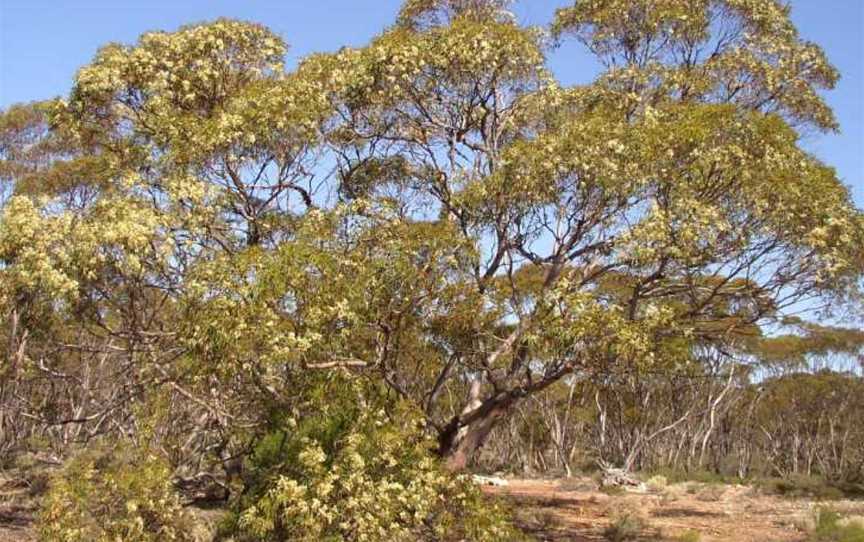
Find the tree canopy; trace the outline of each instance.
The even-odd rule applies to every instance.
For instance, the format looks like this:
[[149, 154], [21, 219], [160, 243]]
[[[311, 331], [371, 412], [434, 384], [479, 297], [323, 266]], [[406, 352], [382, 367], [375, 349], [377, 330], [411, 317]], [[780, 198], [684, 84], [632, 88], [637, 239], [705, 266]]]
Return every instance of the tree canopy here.
[[[108, 44], [78, 73], [66, 98], [11, 107], [0, 115], [0, 305], [7, 348], [0, 376], [0, 400], [44, 423], [11, 429], [12, 420], [1, 420], [10, 447], [35, 434], [47, 434], [59, 444], [139, 431], [144, 423], [176, 464], [187, 468], [248, 453], [284, 412], [303, 417], [331, 377], [364, 383], [343, 388], [361, 407], [381, 393], [417, 414], [451, 469], [462, 469], [515, 405], [571, 376], [600, 374], [614, 367], [673, 368], [717, 356], [784, 355], [781, 343], [753, 342], [803, 308], [857, 304], [864, 274], [864, 217], [834, 170], [801, 147], [803, 130], [837, 130], [837, 122], [822, 95], [839, 77], [818, 46], [801, 39], [780, 0], [580, 0], [562, 5], [548, 28], [521, 26], [502, 0], [408, 0], [393, 25], [362, 47], [311, 55], [289, 70], [283, 63], [288, 44], [263, 25], [224, 19], [141, 36], [135, 44]], [[589, 85], [564, 87], [546, 65], [550, 49], [574, 39], [596, 56], [604, 71]], [[57, 378], [70, 386], [63, 394], [52, 393]]]

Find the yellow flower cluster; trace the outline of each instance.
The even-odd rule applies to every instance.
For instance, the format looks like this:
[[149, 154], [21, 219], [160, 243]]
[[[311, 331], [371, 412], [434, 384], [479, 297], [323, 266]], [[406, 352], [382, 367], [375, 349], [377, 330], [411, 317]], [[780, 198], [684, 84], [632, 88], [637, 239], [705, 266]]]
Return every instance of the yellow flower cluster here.
[[[258, 501], [243, 512], [240, 518], [241, 531], [252, 535], [258, 540], [279, 540], [316, 541], [321, 540], [371, 542], [386, 540], [405, 542], [458, 539], [478, 542], [516, 539], [507, 524], [494, 518], [494, 508], [484, 512], [484, 506], [479, 504], [479, 492], [469, 480], [445, 473], [425, 451], [432, 443], [394, 427], [381, 411], [362, 415], [350, 432], [342, 438], [333, 452], [326, 455], [318, 443], [307, 439], [299, 454], [296, 474], [278, 476], [272, 486]], [[414, 423], [403, 420], [400, 425], [410, 428]], [[488, 517], [471, 517], [478, 515], [492, 514]]]
[[202, 542], [209, 538], [205, 529], [195, 521], [180, 501], [171, 484], [170, 469], [165, 462], [126, 444], [122, 444], [110, 450], [91, 450], [71, 460], [54, 479], [40, 511], [39, 532], [42, 540], [69, 542]]

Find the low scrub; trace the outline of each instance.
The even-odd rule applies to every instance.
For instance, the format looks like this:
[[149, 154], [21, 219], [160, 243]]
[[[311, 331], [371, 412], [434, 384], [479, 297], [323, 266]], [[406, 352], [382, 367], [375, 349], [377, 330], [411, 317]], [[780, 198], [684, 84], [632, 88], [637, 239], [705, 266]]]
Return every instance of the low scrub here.
[[208, 536], [183, 507], [171, 484], [169, 467], [163, 460], [130, 444], [122, 444], [114, 449], [95, 448], [83, 452], [66, 463], [51, 481], [49, 489], [43, 501], [37, 524], [40, 539], [48, 541], [81, 542], [203, 542]]
[[809, 498], [821, 500], [838, 500], [849, 497], [864, 495], [864, 488], [851, 484], [840, 484], [831, 482], [817, 476], [810, 476], [794, 475], [786, 478], [772, 478], [759, 481], [756, 485], [765, 493], [795, 498]]
[[625, 505], [621, 508], [616, 508], [611, 514], [611, 522], [604, 532], [605, 538], [611, 542], [624, 542], [637, 540], [650, 526], [647, 518], [644, 514], [642, 510]]
[[688, 482], [698, 482], [706, 484], [733, 484], [744, 483], [741, 478], [726, 475], [712, 471], [706, 470], [692, 470], [688, 471], [679, 469], [663, 468], [650, 471], [652, 478], [662, 478], [666, 480], [668, 484], [674, 484]]
[[[481, 541], [518, 540], [522, 538], [509, 522], [500, 506], [487, 501], [469, 477], [455, 476], [443, 470], [429, 451], [431, 444], [411, 422], [398, 426], [381, 411], [339, 408], [299, 422], [286, 420], [285, 426], [263, 440], [250, 461], [252, 481], [245, 496], [234, 504], [235, 511], [223, 530], [238, 541], [273, 542], [286, 540], [309, 541], [445, 541], [450, 540]], [[417, 421], [407, 412], [402, 412], [399, 419]]]
[[637, 540], [645, 527], [645, 520], [632, 512], [624, 512], [614, 518], [612, 522], [604, 531], [605, 538], [611, 542], [624, 542]]
[[658, 492], [663, 491], [668, 485], [668, 481], [666, 477], [662, 475], [655, 475], [650, 478], [646, 481], [646, 485], [653, 491]]
[[810, 535], [807, 542], [864, 542], [864, 519], [858, 518], [848, 518], [844, 519], [837, 511], [829, 508], [820, 508], [816, 513], [814, 522], [815, 526]]

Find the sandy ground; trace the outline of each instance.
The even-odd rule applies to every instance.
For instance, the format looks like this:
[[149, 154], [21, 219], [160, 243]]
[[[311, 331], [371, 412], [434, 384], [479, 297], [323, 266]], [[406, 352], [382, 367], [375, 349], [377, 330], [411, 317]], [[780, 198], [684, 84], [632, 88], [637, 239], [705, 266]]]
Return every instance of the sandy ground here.
[[[685, 483], [654, 489], [646, 493], [629, 493], [610, 495], [598, 490], [594, 482], [584, 477], [565, 480], [509, 480], [507, 486], [482, 488], [488, 494], [502, 497], [511, 504], [518, 525], [541, 541], [579, 542], [608, 540], [603, 531], [622, 514], [639, 517], [642, 526], [639, 532], [639, 541], [674, 541], [689, 531], [698, 531], [700, 542], [803, 542], [806, 538], [806, 525], [819, 503], [761, 495], [749, 487]], [[32, 528], [34, 508], [16, 504], [15, 494], [25, 489], [7, 486], [0, 491], [0, 542], [35, 542], [36, 538]], [[826, 504], [846, 515], [864, 515], [864, 501], [833, 501]]]
[[[585, 479], [564, 480], [510, 480], [506, 487], [484, 487], [487, 493], [502, 496], [514, 504], [514, 512], [519, 526], [543, 541], [605, 541], [604, 530], [622, 514], [631, 514], [640, 518], [644, 526], [640, 531], [639, 541], [675, 540], [689, 531], [697, 531], [701, 542], [729, 541], [740, 542], [783, 542], [802, 541], [806, 539], [805, 527], [819, 504], [806, 500], [794, 500], [762, 495], [745, 486], [706, 485], [693, 483], [679, 484], [641, 494], [631, 493], [608, 495], [597, 490], [594, 483]], [[860, 515], [864, 510], [864, 501], [833, 501], [827, 505], [849, 515]]]

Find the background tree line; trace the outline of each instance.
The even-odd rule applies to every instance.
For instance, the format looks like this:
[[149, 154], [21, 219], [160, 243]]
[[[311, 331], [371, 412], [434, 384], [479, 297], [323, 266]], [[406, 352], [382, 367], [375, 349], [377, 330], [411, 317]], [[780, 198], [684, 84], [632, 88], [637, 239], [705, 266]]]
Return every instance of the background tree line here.
[[753, 479], [776, 477], [817, 476], [841, 485], [862, 483], [862, 385], [861, 348], [864, 335], [861, 331], [808, 325], [805, 333], [757, 339], [752, 357], [738, 360], [718, 360], [667, 370], [620, 369], [615, 373], [575, 376], [562, 387], [541, 394], [520, 407], [517, 414], [495, 432], [479, 462], [484, 468], [570, 475], [575, 469], [593, 469], [597, 462], [621, 466], [629, 470], [699, 476], [706, 471], [728, 478]]

